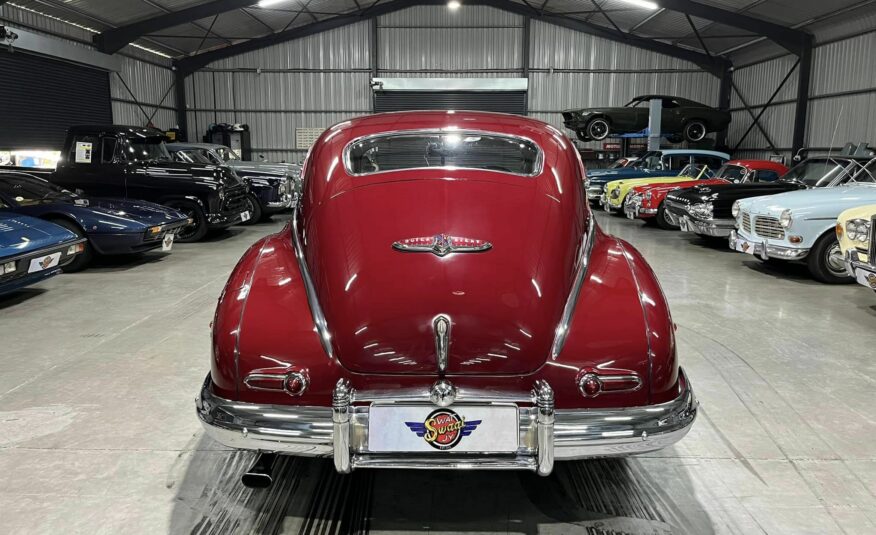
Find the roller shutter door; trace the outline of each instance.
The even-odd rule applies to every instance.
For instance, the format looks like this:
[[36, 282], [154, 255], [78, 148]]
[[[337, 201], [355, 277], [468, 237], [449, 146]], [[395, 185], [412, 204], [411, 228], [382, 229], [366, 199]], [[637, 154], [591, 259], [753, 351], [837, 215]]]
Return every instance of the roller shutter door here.
[[10, 54], [4, 47], [0, 52], [0, 73], [4, 79], [0, 86], [0, 149], [62, 149], [66, 128], [76, 124], [112, 124], [109, 72], [16, 51]]
[[419, 110], [467, 110], [497, 112], [526, 115], [526, 91], [437, 91], [433, 92], [423, 91], [376, 91], [374, 95], [374, 112], [410, 111]]

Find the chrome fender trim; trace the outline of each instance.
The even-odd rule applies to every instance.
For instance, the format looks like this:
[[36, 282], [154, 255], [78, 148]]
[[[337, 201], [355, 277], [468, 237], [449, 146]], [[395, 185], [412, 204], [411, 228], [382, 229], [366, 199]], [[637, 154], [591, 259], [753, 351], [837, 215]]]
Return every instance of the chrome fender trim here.
[[562, 313], [561, 319], [556, 328], [555, 335], [551, 350], [551, 359], [556, 360], [562, 350], [568, 336], [569, 327], [585, 280], [595, 239], [595, 216], [591, 213], [588, 220], [588, 227], [583, 238], [578, 263], [578, 267], [573, 284]]

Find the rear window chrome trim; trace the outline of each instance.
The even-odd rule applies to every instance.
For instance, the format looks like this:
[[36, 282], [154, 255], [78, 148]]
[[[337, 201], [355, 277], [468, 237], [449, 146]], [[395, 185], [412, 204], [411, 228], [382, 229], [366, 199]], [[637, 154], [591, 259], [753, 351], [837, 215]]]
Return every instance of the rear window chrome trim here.
[[[453, 129], [432, 128], [428, 129], [395, 130], [357, 137], [347, 143], [344, 148], [342, 156], [345, 172], [352, 177], [359, 177], [377, 175], [388, 173], [422, 170], [443, 170], [448, 171], [463, 170], [489, 172], [525, 178], [533, 178], [542, 174], [544, 170], [544, 151], [541, 146], [532, 139], [525, 136], [489, 131], [473, 129]], [[473, 167], [441, 166], [412, 167], [408, 168], [364, 173], [353, 173], [350, 155], [351, 149], [355, 144], [375, 139], [398, 136], [417, 135], [445, 135], [450, 133], [462, 135], [475, 135], [501, 138], [529, 143], [537, 149], [537, 153], [533, 173], [525, 174]]]

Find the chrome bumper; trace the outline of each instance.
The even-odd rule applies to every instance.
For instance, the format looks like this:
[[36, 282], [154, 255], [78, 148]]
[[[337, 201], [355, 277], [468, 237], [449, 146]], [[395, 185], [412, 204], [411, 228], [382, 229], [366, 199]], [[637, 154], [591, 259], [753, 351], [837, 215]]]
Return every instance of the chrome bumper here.
[[795, 248], [774, 245], [770, 245], [766, 240], [760, 241], [754, 241], [738, 235], [734, 229], [729, 236], [729, 247], [739, 252], [750, 254], [765, 260], [771, 258], [793, 261], [804, 259], [809, 253], [809, 249]]
[[587, 191], [587, 196], [589, 200], [594, 201], [599, 200], [603, 192], [604, 185], [600, 184], [601, 185], [596, 185], [588, 186]]
[[853, 250], [845, 252], [844, 259], [847, 272], [860, 284], [872, 290], [876, 291], [876, 265], [861, 261], [857, 251]]
[[653, 208], [644, 208], [641, 206], [642, 200], [641, 198], [633, 197], [628, 197], [623, 206], [623, 211], [627, 218], [632, 219], [638, 218], [642, 216], [651, 216], [656, 214], [658, 210]]
[[[698, 404], [688, 381], [680, 369], [679, 376], [684, 388], [677, 398], [667, 403], [649, 406], [613, 409], [555, 409], [553, 392], [546, 382], [539, 382], [528, 399], [518, 396], [519, 449], [513, 454], [434, 453], [426, 454], [368, 452], [369, 401], [394, 402], [387, 398], [368, 398], [367, 392], [360, 395], [343, 380], [336, 386], [330, 406], [259, 405], [223, 399], [213, 394], [210, 376], [206, 378], [196, 403], [198, 417], [210, 437], [229, 447], [301, 456], [334, 457], [335, 468], [343, 474], [357, 468], [473, 469], [531, 470], [545, 476], [552, 471], [554, 461], [637, 454], [662, 449], [676, 442], [686, 435], [695, 419]], [[498, 399], [460, 396], [458, 403], [483, 405], [508, 401], [508, 395]], [[398, 404], [431, 404], [427, 401], [414, 401], [405, 396], [398, 396]]]
[[683, 231], [692, 232], [702, 235], [717, 237], [729, 237], [735, 228], [735, 221], [731, 219], [721, 219], [699, 220], [686, 215], [681, 217], [679, 221], [679, 225]]

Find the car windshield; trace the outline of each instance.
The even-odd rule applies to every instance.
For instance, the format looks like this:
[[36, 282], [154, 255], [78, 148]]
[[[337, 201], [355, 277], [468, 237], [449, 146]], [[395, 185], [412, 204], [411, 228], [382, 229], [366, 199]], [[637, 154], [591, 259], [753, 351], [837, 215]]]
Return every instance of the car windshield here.
[[127, 137], [128, 146], [124, 154], [128, 160], [139, 161], [153, 161], [172, 160], [162, 138], [158, 137]]
[[5, 176], [0, 173], [0, 192], [20, 205], [25, 206], [62, 201], [73, 201], [78, 197], [73, 193], [41, 179], [21, 176]]
[[533, 176], [540, 171], [540, 149], [532, 142], [522, 138], [476, 132], [443, 132], [405, 133], [378, 135], [356, 141], [347, 146], [345, 153], [345, 165], [349, 173], [356, 175], [410, 169], [437, 167], [488, 170], [527, 176]]
[[662, 153], [658, 151], [652, 151], [645, 154], [634, 163], [633, 166], [638, 169], [655, 170], [662, 168]]
[[233, 161], [240, 161], [241, 159], [235, 152], [228, 148], [223, 146], [215, 149], [215, 150], [223, 160], [224, 162]]
[[853, 175], [849, 182], [850, 183], [876, 183], [876, 157], [864, 165], [860, 162], [856, 162], [858, 172]]
[[703, 164], [688, 164], [684, 168], [679, 175], [684, 177], [688, 177], [696, 179], [707, 178], [711, 175], [710, 170], [707, 165]]
[[747, 173], [747, 169], [744, 167], [736, 165], [730, 165], [724, 164], [716, 174], [716, 178], [721, 178], [733, 182], [742, 182]]
[[193, 163], [209, 165], [215, 165], [207, 156], [206, 151], [200, 150], [178, 150], [173, 152], [177, 160], [188, 163]]
[[781, 177], [782, 181], [798, 182], [810, 187], [824, 187], [830, 185], [839, 178], [843, 177], [847, 173], [846, 169], [850, 164], [850, 160], [845, 160], [829, 158], [809, 158], [797, 164]]

